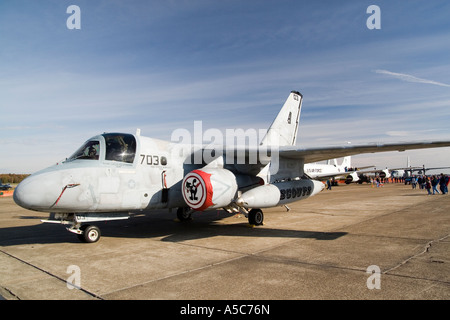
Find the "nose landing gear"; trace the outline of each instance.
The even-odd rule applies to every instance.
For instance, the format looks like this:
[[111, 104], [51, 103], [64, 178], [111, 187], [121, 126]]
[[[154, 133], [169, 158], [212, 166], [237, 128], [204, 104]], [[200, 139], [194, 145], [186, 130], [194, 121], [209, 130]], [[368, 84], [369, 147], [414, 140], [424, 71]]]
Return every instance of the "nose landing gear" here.
[[92, 243], [96, 242], [100, 239], [101, 235], [101, 231], [100, 230], [97, 226], [93, 225], [84, 225], [79, 228], [83, 232], [79, 234], [77, 232], [77, 235], [78, 239], [82, 242], [88, 243]]
[[51, 213], [49, 220], [41, 220], [42, 222], [49, 223], [55, 223], [69, 226], [65, 228], [69, 231], [76, 234], [78, 238], [81, 242], [90, 243], [98, 242], [101, 236], [101, 232], [99, 228], [95, 225], [83, 224], [81, 223], [101, 221], [122, 220], [127, 219], [130, 217], [129, 213], [122, 213], [117, 213]]

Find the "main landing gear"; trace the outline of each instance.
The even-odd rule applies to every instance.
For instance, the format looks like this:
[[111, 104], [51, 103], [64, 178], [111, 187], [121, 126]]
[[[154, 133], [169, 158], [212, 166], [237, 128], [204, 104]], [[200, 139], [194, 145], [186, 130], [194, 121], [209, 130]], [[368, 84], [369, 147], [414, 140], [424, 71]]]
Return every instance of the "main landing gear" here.
[[189, 208], [185, 207], [179, 207], [177, 210], [177, 217], [181, 222], [186, 221], [192, 220], [192, 214], [193, 210]]
[[[244, 214], [248, 219], [250, 225], [257, 226], [263, 225], [264, 215], [261, 209], [252, 209], [248, 211], [243, 208], [241, 208]], [[192, 209], [188, 208], [179, 207], [177, 210], [177, 217], [181, 222], [185, 221], [192, 220], [191, 216], [193, 211]], [[234, 212], [236, 213], [241, 212], [238, 210], [225, 210], [230, 213]]]
[[261, 209], [252, 209], [248, 214], [248, 216], [249, 224], [257, 226], [262, 225], [263, 225], [264, 215]]

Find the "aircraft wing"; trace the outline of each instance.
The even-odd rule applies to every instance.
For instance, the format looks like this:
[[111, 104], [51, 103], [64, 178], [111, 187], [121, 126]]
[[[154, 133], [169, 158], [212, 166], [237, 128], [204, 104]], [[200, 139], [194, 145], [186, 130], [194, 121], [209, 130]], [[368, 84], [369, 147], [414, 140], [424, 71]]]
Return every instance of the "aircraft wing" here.
[[358, 166], [357, 169], [357, 170], [350, 171], [352, 172], [350, 173], [355, 172], [359, 172], [361, 170], [371, 168], [375, 168], [376, 166], [374, 165], [370, 165], [372, 166], [361, 166], [363, 167]]
[[450, 168], [450, 167], [446, 166], [448, 167], [443, 167], [427, 168], [425, 167], [424, 169], [422, 166], [422, 168], [415, 171], [425, 170], [428, 171], [433, 170], [448, 169]]
[[393, 168], [387, 168], [388, 170], [393, 171], [403, 170], [406, 171], [414, 171], [423, 170], [423, 166], [416, 166], [412, 167], [413, 166], [409, 167]]
[[450, 141], [423, 141], [421, 142], [397, 143], [389, 143], [383, 144], [377, 143], [362, 145], [351, 145], [327, 147], [301, 148], [289, 147], [280, 147], [279, 154], [282, 157], [289, 159], [295, 159], [302, 160], [306, 163], [309, 163], [348, 156], [367, 153], [373, 153], [395, 151], [402, 151], [414, 149], [419, 149], [443, 147], [450, 147]]
[[[351, 145], [327, 147], [299, 148], [295, 146], [296, 139], [298, 132], [303, 96], [297, 91], [292, 91], [274, 121], [269, 128], [266, 135], [258, 146], [252, 146], [248, 147], [244, 146], [226, 146], [221, 150], [208, 150], [208, 148], [203, 148], [199, 150], [203, 155], [203, 164], [214, 165], [215, 160], [220, 154], [225, 155], [225, 163], [235, 165], [229, 165], [230, 169], [243, 173], [252, 174], [258, 173], [261, 169], [271, 161], [276, 161], [277, 157], [281, 159], [291, 160], [288, 166], [295, 166], [295, 159], [303, 164], [360, 154], [369, 153], [395, 151], [403, 151], [411, 149], [416, 149], [442, 147], [446, 147], [450, 146], [450, 141], [429, 141], [398, 143], [389, 143], [383, 144], [377, 143], [362, 145]], [[299, 165], [295, 170], [299, 171]], [[210, 155], [205, 158], [205, 154]]]

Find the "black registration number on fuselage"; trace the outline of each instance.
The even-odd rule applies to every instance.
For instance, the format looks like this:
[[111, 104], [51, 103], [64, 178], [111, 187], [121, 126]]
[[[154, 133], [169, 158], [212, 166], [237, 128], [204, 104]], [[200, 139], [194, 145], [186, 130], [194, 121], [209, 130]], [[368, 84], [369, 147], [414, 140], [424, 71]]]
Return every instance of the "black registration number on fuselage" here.
[[165, 156], [151, 155], [146, 155], [142, 154], [140, 155], [141, 159], [140, 164], [145, 165], [156, 165], [154, 166], [163, 165], [167, 165], [167, 159]]
[[280, 200], [288, 199], [305, 196], [309, 196], [310, 195], [312, 190], [311, 186], [305, 187], [307, 186], [304, 187], [290, 188], [280, 190]]

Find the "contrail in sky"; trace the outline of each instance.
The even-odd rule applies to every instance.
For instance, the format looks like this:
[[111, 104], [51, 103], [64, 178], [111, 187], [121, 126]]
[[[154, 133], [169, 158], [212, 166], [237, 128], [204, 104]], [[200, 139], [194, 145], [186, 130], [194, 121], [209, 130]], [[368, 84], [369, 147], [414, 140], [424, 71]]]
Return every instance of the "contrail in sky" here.
[[379, 74], [383, 74], [391, 76], [407, 82], [423, 83], [436, 85], [444, 87], [450, 87], [450, 84], [447, 84], [431, 80], [419, 78], [411, 75], [399, 73], [396, 73], [385, 70], [375, 70], [374, 72]]

